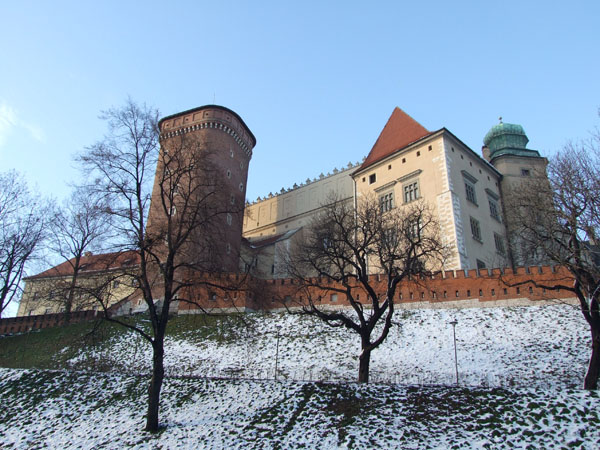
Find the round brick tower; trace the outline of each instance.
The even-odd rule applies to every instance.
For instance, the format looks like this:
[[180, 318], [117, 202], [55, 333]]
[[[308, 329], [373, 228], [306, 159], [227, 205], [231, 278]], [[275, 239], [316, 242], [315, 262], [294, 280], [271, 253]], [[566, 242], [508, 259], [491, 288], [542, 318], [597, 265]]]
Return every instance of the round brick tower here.
[[216, 270], [235, 272], [239, 271], [239, 262], [248, 167], [256, 141], [255, 137], [239, 115], [226, 107], [215, 105], [206, 105], [162, 118], [159, 122], [161, 148], [156, 173], [147, 227], [149, 235], [163, 223], [165, 214], [164, 203], [157, 199], [169, 197], [177, 208], [185, 194], [182, 190], [193, 190], [186, 181], [171, 182], [170, 188], [165, 189], [165, 166], [167, 174], [171, 174], [169, 167], [175, 157], [177, 149], [186, 156], [178, 161], [176, 167], [186, 164], [191, 166], [200, 165], [205, 169], [199, 177], [196, 171], [186, 180], [206, 184], [208, 180], [216, 192], [212, 193], [204, 191], [200, 194], [203, 203], [200, 213], [211, 210], [214, 233], [207, 232], [212, 236], [205, 236], [205, 242], [210, 242], [210, 251], [199, 245], [195, 255], [193, 250], [188, 254], [199, 258], [198, 252], [211, 252], [204, 258], [210, 258]]

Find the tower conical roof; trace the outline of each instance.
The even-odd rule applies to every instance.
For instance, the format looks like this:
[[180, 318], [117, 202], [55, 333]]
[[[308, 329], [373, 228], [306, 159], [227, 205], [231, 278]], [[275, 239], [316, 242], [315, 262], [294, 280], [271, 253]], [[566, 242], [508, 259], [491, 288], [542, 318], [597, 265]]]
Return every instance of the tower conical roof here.
[[363, 169], [416, 141], [430, 134], [429, 131], [398, 107], [396, 107], [390, 117], [375, 143], [359, 170]]

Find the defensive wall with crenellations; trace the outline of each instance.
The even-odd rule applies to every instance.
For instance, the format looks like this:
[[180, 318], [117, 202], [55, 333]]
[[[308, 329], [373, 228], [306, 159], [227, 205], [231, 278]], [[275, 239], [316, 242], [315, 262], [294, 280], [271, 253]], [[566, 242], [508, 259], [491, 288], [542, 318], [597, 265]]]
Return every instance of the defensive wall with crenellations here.
[[[513, 269], [471, 270], [444, 271], [431, 276], [405, 280], [398, 285], [394, 298], [394, 304], [401, 309], [426, 308], [455, 308], [538, 305], [553, 303], [576, 303], [573, 293], [566, 288], [573, 286], [573, 277], [565, 268], [558, 266], [532, 266]], [[344, 287], [335, 283], [316, 283], [322, 287], [305, 290], [293, 279], [280, 279], [262, 280], [241, 274], [227, 274], [214, 277], [206, 276], [190, 297], [197, 299], [197, 304], [176, 302], [173, 314], [192, 314], [231, 311], [268, 311], [299, 308], [307, 303], [307, 291], [317, 305], [327, 308], [342, 308], [350, 305], [341, 291]], [[63, 313], [0, 319], [0, 335], [18, 333], [65, 324]], [[111, 312], [116, 315], [128, 315], [144, 302], [138, 296], [131, 295], [131, 303], [115, 305]], [[370, 281], [378, 294], [385, 292], [387, 282], [383, 275], [370, 275]], [[71, 322], [97, 319], [100, 315], [93, 311], [72, 312]], [[366, 294], [358, 284], [355, 288], [361, 302], [366, 302]]]

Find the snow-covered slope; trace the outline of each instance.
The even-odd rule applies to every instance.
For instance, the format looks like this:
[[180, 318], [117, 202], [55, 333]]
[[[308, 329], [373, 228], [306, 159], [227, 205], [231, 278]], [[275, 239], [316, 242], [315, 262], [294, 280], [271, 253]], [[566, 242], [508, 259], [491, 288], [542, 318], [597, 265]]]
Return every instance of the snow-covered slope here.
[[[580, 312], [568, 305], [549, 306], [397, 311], [395, 324], [384, 344], [373, 352], [371, 364], [372, 380], [408, 384], [452, 384], [455, 380], [453, 336], [450, 321], [457, 320], [456, 332], [459, 378], [461, 384], [498, 386], [581, 387], [590, 352], [588, 328]], [[235, 320], [222, 322], [218, 333], [206, 338], [199, 338], [200, 333], [188, 332], [178, 338], [168, 338], [166, 344], [166, 371], [168, 375], [233, 376], [247, 378], [274, 378], [277, 358], [278, 378], [301, 380], [356, 380], [360, 342], [357, 334], [341, 328], [332, 328], [313, 318], [283, 314], [258, 314], [245, 316], [245, 324]], [[109, 346], [100, 350], [85, 350], [69, 362], [73, 368], [85, 368], [95, 361], [119, 371], [148, 374], [151, 361], [151, 347], [135, 333], [126, 333], [112, 340]]]
[[[70, 367], [89, 370], [95, 364], [122, 373], [62, 372], [0, 369], [0, 448], [190, 448], [239, 449], [308, 448], [330, 449], [369, 448], [430, 449], [497, 448], [600, 448], [600, 400], [597, 393], [582, 391], [581, 385], [590, 351], [587, 327], [579, 311], [569, 306], [548, 306], [480, 309], [399, 311], [389, 339], [372, 354], [372, 378], [401, 384], [326, 384], [286, 381], [282, 379], [356, 379], [359, 338], [348, 330], [334, 329], [310, 318], [280, 314], [244, 316], [244, 323], [234, 318], [221, 320], [205, 329], [201, 319], [197, 328], [176, 334], [167, 341], [166, 357], [167, 375], [206, 375], [256, 379], [166, 378], [161, 401], [161, 423], [167, 428], [155, 435], [143, 431], [148, 377], [130, 374], [148, 373], [151, 356], [149, 345], [133, 333], [120, 334], [101, 349], [86, 349], [69, 361]], [[460, 387], [454, 387], [454, 341], [449, 321], [458, 320], [456, 330]], [[277, 358], [279, 382], [273, 381]], [[424, 386], [420, 384], [445, 384], [449, 386]]]
[[145, 394], [149, 378], [106, 373], [46, 372], [0, 369], [0, 447], [19, 449], [41, 448], [62, 449], [134, 448], [143, 449], [389, 449], [597, 449], [600, 445], [600, 400], [595, 393], [569, 389], [559, 390], [401, 386], [397, 385], [320, 384], [307, 382], [200, 379], [166, 379], [162, 395], [161, 422], [165, 429], [155, 434], [144, 432]]

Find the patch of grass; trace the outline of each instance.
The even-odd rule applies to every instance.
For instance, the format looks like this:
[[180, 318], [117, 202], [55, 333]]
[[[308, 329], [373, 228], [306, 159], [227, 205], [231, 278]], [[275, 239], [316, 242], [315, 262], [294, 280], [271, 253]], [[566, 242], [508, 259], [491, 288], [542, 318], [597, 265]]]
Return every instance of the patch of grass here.
[[[80, 348], [88, 344], [90, 333], [94, 330], [95, 322], [87, 322], [33, 331], [18, 335], [0, 337], [0, 366], [11, 368], [38, 368], [53, 369], [60, 368], [60, 362], [74, 356]], [[105, 339], [105, 334], [96, 334], [95, 339], [99, 340]]]
[[[75, 357], [84, 349], [95, 349], [101, 351], [107, 349], [112, 338], [132, 332], [119, 324], [106, 321], [94, 321], [37, 330], [17, 335], [0, 337], [0, 367], [13, 368], [61, 369], [68, 368], [67, 361]], [[192, 339], [198, 341], [209, 339], [218, 342], [233, 342], [243, 338], [248, 334], [249, 328], [257, 325], [261, 319], [252, 315], [232, 314], [223, 315], [191, 315], [175, 316], [170, 319], [167, 329], [167, 336]], [[143, 316], [119, 318], [151, 334], [151, 323]], [[88, 367], [86, 363], [76, 368], [82, 370], [107, 371], [113, 368], [108, 364], [102, 366], [101, 360]]]

